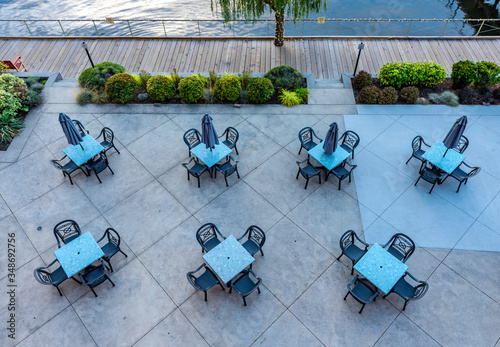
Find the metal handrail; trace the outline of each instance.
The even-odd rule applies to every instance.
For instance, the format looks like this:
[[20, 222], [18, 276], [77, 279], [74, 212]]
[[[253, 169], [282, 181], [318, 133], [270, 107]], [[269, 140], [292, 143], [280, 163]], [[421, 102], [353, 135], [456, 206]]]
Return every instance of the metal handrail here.
[[[386, 19], [364, 18], [351, 19], [347, 18], [321, 18], [321, 22], [317, 19], [285, 19], [285, 22], [302, 23], [321, 23], [317, 25], [325, 25], [322, 23], [334, 22], [338, 23], [337, 28], [337, 35], [340, 35], [341, 22], [362, 22], [373, 23], [370, 36], [374, 36], [375, 23], [393, 22], [408, 23], [405, 34], [399, 36], [408, 36], [413, 23], [420, 22], [429, 22], [444, 23], [444, 27], [435, 35], [420, 35], [423, 36], [443, 36], [449, 23], [458, 23], [469, 24], [473, 29], [475, 24], [480, 26], [474, 36], [478, 35], [482, 32], [490, 32], [494, 30], [500, 30], [500, 19], [405, 19]], [[227, 24], [230, 30], [232, 24], [237, 23], [257, 23], [261, 22], [270, 24], [275, 19], [239, 20], [233, 20], [225, 21], [221, 19], [117, 19], [113, 18], [114, 23], [121, 22], [127, 24], [131, 36], [141, 36], [139, 35], [134, 35], [131, 24], [137, 22], [161, 22], [163, 27], [163, 31], [166, 37], [168, 32], [165, 27], [165, 23], [197, 23], [198, 35], [201, 36], [200, 22], [205, 23], [223, 23]], [[58, 23], [63, 36], [69, 36], [63, 26], [63, 22], [76, 22], [91, 23], [95, 30], [97, 36], [101, 36], [98, 30], [96, 23], [109, 23], [104, 19], [0, 19], [0, 22], [16, 22], [23, 23], [31, 36], [37, 36], [30, 27], [28, 23], [47, 22], [51, 22]], [[15, 35], [4, 35], [2, 36], [13, 36]], [[233, 36], [235, 35], [233, 26]]]

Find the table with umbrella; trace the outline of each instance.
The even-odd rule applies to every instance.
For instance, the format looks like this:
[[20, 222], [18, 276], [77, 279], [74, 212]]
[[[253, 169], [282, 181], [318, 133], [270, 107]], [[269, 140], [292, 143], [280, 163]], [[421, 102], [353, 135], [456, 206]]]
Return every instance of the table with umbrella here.
[[351, 154], [341, 147], [337, 145], [338, 130], [338, 126], [336, 122], [331, 124], [324, 141], [323, 141], [308, 151], [308, 154], [316, 160], [322, 165], [329, 171], [336, 167], [346, 160]]
[[233, 151], [218, 140], [218, 137], [213, 124], [212, 118], [209, 114], [205, 114], [202, 119], [202, 138], [201, 144], [191, 149], [191, 153], [204, 163], [205, 165], [213, 171], [214, 165], [221, 160], [229, 155]]

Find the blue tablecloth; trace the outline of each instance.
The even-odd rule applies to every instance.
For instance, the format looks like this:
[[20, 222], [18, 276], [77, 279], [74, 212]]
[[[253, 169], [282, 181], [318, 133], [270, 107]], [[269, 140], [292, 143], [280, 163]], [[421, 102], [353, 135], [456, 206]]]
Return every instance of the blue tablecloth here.
[[76, 274], [103, 256], [104, 254], [90, 233], [91, 232], [87, 232], [65, 245], [55, 251], [54, 254], [68, 277], [70, 277]]
[[98, 142], [90, 135], [83, 136], [82, 146], [78, 145], [71, 145], [64, 149], [63, 151], [76, 165], [80, 166], [82, 165], [104, 150], [103, 146]]
[[346, 150], [339, 146], [337, 146], [337, 149], [330, 155], [325, 154], [323, 147], [323, 142], [320, 143], [307, 152], [311, 156], [327, 169], [331, 170], [340, 164], [351, 155]]
[[205, 144], [201, 143], [189, 151], [201, 160], [206, 166], [210, 168], [222, 159], [229, 155], [233, 151], [222, 143], [215, 145], [215, 148], [211, 150], [206, 148]]
[[431, 163], [449, 174], [450, 174], [465, 160], [465, 156], [453, 149], [449, 149], [446, 153], [446, 157], [442, 157], [447, 148], [442, 142], [436, 142], [433, 146], [424, 153], [423, 158], [427, 160]]

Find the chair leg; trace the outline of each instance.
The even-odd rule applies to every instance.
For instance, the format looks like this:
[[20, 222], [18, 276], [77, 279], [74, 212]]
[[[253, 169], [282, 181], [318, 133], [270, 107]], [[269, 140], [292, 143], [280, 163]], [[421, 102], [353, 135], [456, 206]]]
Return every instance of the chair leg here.
[[240, 176], [238, 170], [236, 169], [237, 178], [240, 179]]
[[114, 288], [115, 285], [109, 277], [109, 276], [106, 275], [107, 280], [111, 283]]
[[199, 189], [200, 187], [200, 178], [201, 177], [197, 176], [198, 186]]
[[102, 184], [102, 182], [97, 173], [94, 171], [97, 178], [100, 184]]
[[351, 172], [349, 172], [349, 183], [351, 183]]
[[408, 302], [408, 300], [405, 300], [404, 306], [403, 307], [403, 311], [404, 311]]
[[431, 188], [429, 192], [430, 195], [436, 183], [434, 183]]
[[300, 172], [300, 168], [296, 176], [296, 179], [298, 179]]
[[61, 291], [57, 285], [54, 285], [58, 291], [61, 297], [63, 295]]
[[361, 314], [365, 306], [365, 304], [363, 304], [361, 310], [360, 308], [359, 314]]
[[353, 275], [354, 269], [354, 262], [351, 270], [351, 275]]
[[298, 153], [300, 156], [301, 152], [301, 151], [303, 147], [301, 146], [299, 151]]
[[219, 284], [223, 291], [225, 291], [225, 289], [220, 282]]
[[114, 146], [114, 143], [112, 147], [116, 150], [116, 151], [119, 155], [120, 154], [119, 150]]
[[264, 254], [262, 248], [260, 250], [261, 255], [264, 256]]
[[225, 183], [226, 183], [226, 187], [228, 187], [228, 184], [227, 177], [228, 176], [224, 175]]
[[338, 190], [341, 190], [341, 181], [342, 181], [339, 177], [339, 181]]
[[126, 257], [128, 257], [128, 255], [126, 254], [121, 250], [118, 251], [121, 253]]
[[235, 143], [234, 147], [237, 155], [239, 155], [239, 154]]
[[350, 293], [351, 292], [347, 292], [347, 293], [344, 298], [344, 302], [348, 296]]
[[338, 258], [337, 256], [337, 260], [340, 260], [341, 256], [342, 258], [343, 253], [341, 253], [341, 254]]
[[114, 272], [114, 271], [111, 264], [109, 260], [105, 261], [107, 262], [110, 268], [110, 271], [113, 272]]
[[319, 180], [319, 184], [321, 184], [321, 173], [318, 174]]
[[413, 154], [406, 162], [407, 165], [408, 163], [413, 157]]
[[114, 173], [110, 166], [109, 165], [107, 166], [110, 171], [111, 171], [112, 175], [114, 175]]
[[416, 186], [419, 181], [421, 177], [420, 175], [419, 177], [415, 183], [414, 186]]
[[90, 287], [91, 290], [95, 296], [95, 297], [99, 297], [98, 296], [94, 290], [93, 287]]
[[70, 181], [71, 185], [73, 185], [73, 181], [72, 180], [71, 175], [67, 174], [64, 172], [63, 171], [63, 176], [68, 176]]
[[306, 179], [306, 184], [304, 188], [304, 189], [308, 189], [307, 188], [309, 180], [309, 178]]
[[247, 306], [246, 300], [245, 296], [243, 296], [244, 306]]
[[258, 286], [257, 288], [258, 294], [261, 294], [260, 288]]
[[207, 291], [204, 291], [204, 300], [207, 301]]
[[459, 184], [458, 188], [457, 189], [456, 193], [458, 193], [460, 188], [463, 181], [462, 180]]

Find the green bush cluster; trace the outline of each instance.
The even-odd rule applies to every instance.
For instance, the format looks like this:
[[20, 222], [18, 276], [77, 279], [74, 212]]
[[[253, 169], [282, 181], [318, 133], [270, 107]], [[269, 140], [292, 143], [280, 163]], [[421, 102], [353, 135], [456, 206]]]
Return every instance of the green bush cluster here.
[[203, 97], [204, 87], [204, 83], [199, 76], [195, 75], [190, 75], [192, 76], [185, 77], [180, 80], [178, 87], [179, 94], [184, 102], [189, 103], [196, 103], [199, 99]]
[[239, 77], [233, 74], [227, 74], [218, 78], [215, 84], [214, 89], [214, 93], [217, 98], [221, 101], [235, 102], [240, 96], [242, 91], [241, 81]]
[[353, 79], [353, 84], [354, 88], [359, 90], [366, 86], [372, 85], [372, 78], [371, 74], [363, 70], [362, 69]]
[[431, 94], [429, 95], [429, 99], [433, 102], [437, 104], [442, 104], [447, 105], [453, 107], [458, 107], [459, 105], [459, 99], [457, 95], [451, 92], [447, 91], [444, 92], [440, 94]]
[[474, 79], [474, 88], [479, 89], [490, 88], [495, 84], [500, 82], [500, 69], [498, 65], [492, 62], [485, 61], [481, 61], [476, 64], [476, 73]]
[[109, 62], [102, 62], [104, 63], [96, 64], [94, 68], [91, 67], [84, 70], [80, 75], [78, 80], [79, 84], [82, 88], [97, 89], [103, 89], [105, 86], [107, 80], [113, 75], [125, 72], [125, 69], [121, 65]]
[[442, 66], [433, 62], [427, 61], [421, 62], [397, 62], [387, 63], [382, 66], [378, 73], [380, 84], [386, 86], [390, 86], [400, 88], [403, 86], [415, 86], [419, 85], [427, 87], [431, 87], [443, 82], [446, 77], [446, 72]]
[[288, 90], [293, 90], [305, 86], [303, 82], [303, 76], [298, 70], [293, 67], [286, 65], [282, 65], [273, 68], [266, 73], [264, 77], [269, 79], [272, 83], [276, 91], [277, 90], [285, 89]]
[[110, 99], [121, 103], [125, 103], [133, 98], [134, 93], [138, 86], [135, 78], [129, 73], [123, 72], [112, 76], [106, 81], [105, 86], [105, 90]]
[[410, 87], [405, 87], [401, 89], [399, 97], [400, 100], [408, 104], [414, 104], [419, 96], [419, 91], [417, 87], [413, 86], [408, 86]]
[[279, 95], [279, 99], [282, 105], [289, 107], [294, 106], [301, 104], [302, 100], [302, 98], [294, 91], [285, 90], [283, 89]]
[[147, 93], [151, 98], [152, 100], [162, 102], [170, 99], [174, 96], [176, 89], [175, 83], [172, 80], [170, 76], [160, 75], [155, 75], [148, 79], [147, 84]]
[[469, 60], [463, 60], [465, 61], [460, 61], [453, 64], [452, 69], [451, 80], [453, 88], [460, 89], [468, 87], [474, 80], [476, 73], [477, 69], [475, 63]]
[[309, 92], [307, 88], [303, 87], [295, 89], [295, 93], [301, 98], [302, 102], [303, 103], [304, 103], [308, 100]]
[[398, 98], [398, 93], [394, 87], [387, 87], [382, 90], [382, 91], [378, 99], [378, 103], [381, 104], [394, 104], [397, 102]]
[[363, 104], [375, 104], [377, 103], [380, 96], [381, 92], [379, 88], [373, 85], [372, 85], [362, 88], [358, 96], [359, 101]]
[[497, 89], [494, 89], [492, 93], [492, 97], [495, 98], [495, 99], [500, 101], [500, 88], [495, 88]]
[[247, 87], [247, 94], [248, 100], [252, 103], [258, 104], [267, 102], [274, 94], [274, 88], [270, 80], [266, 78], [262, 77], [257, 77], [250, 80]]

